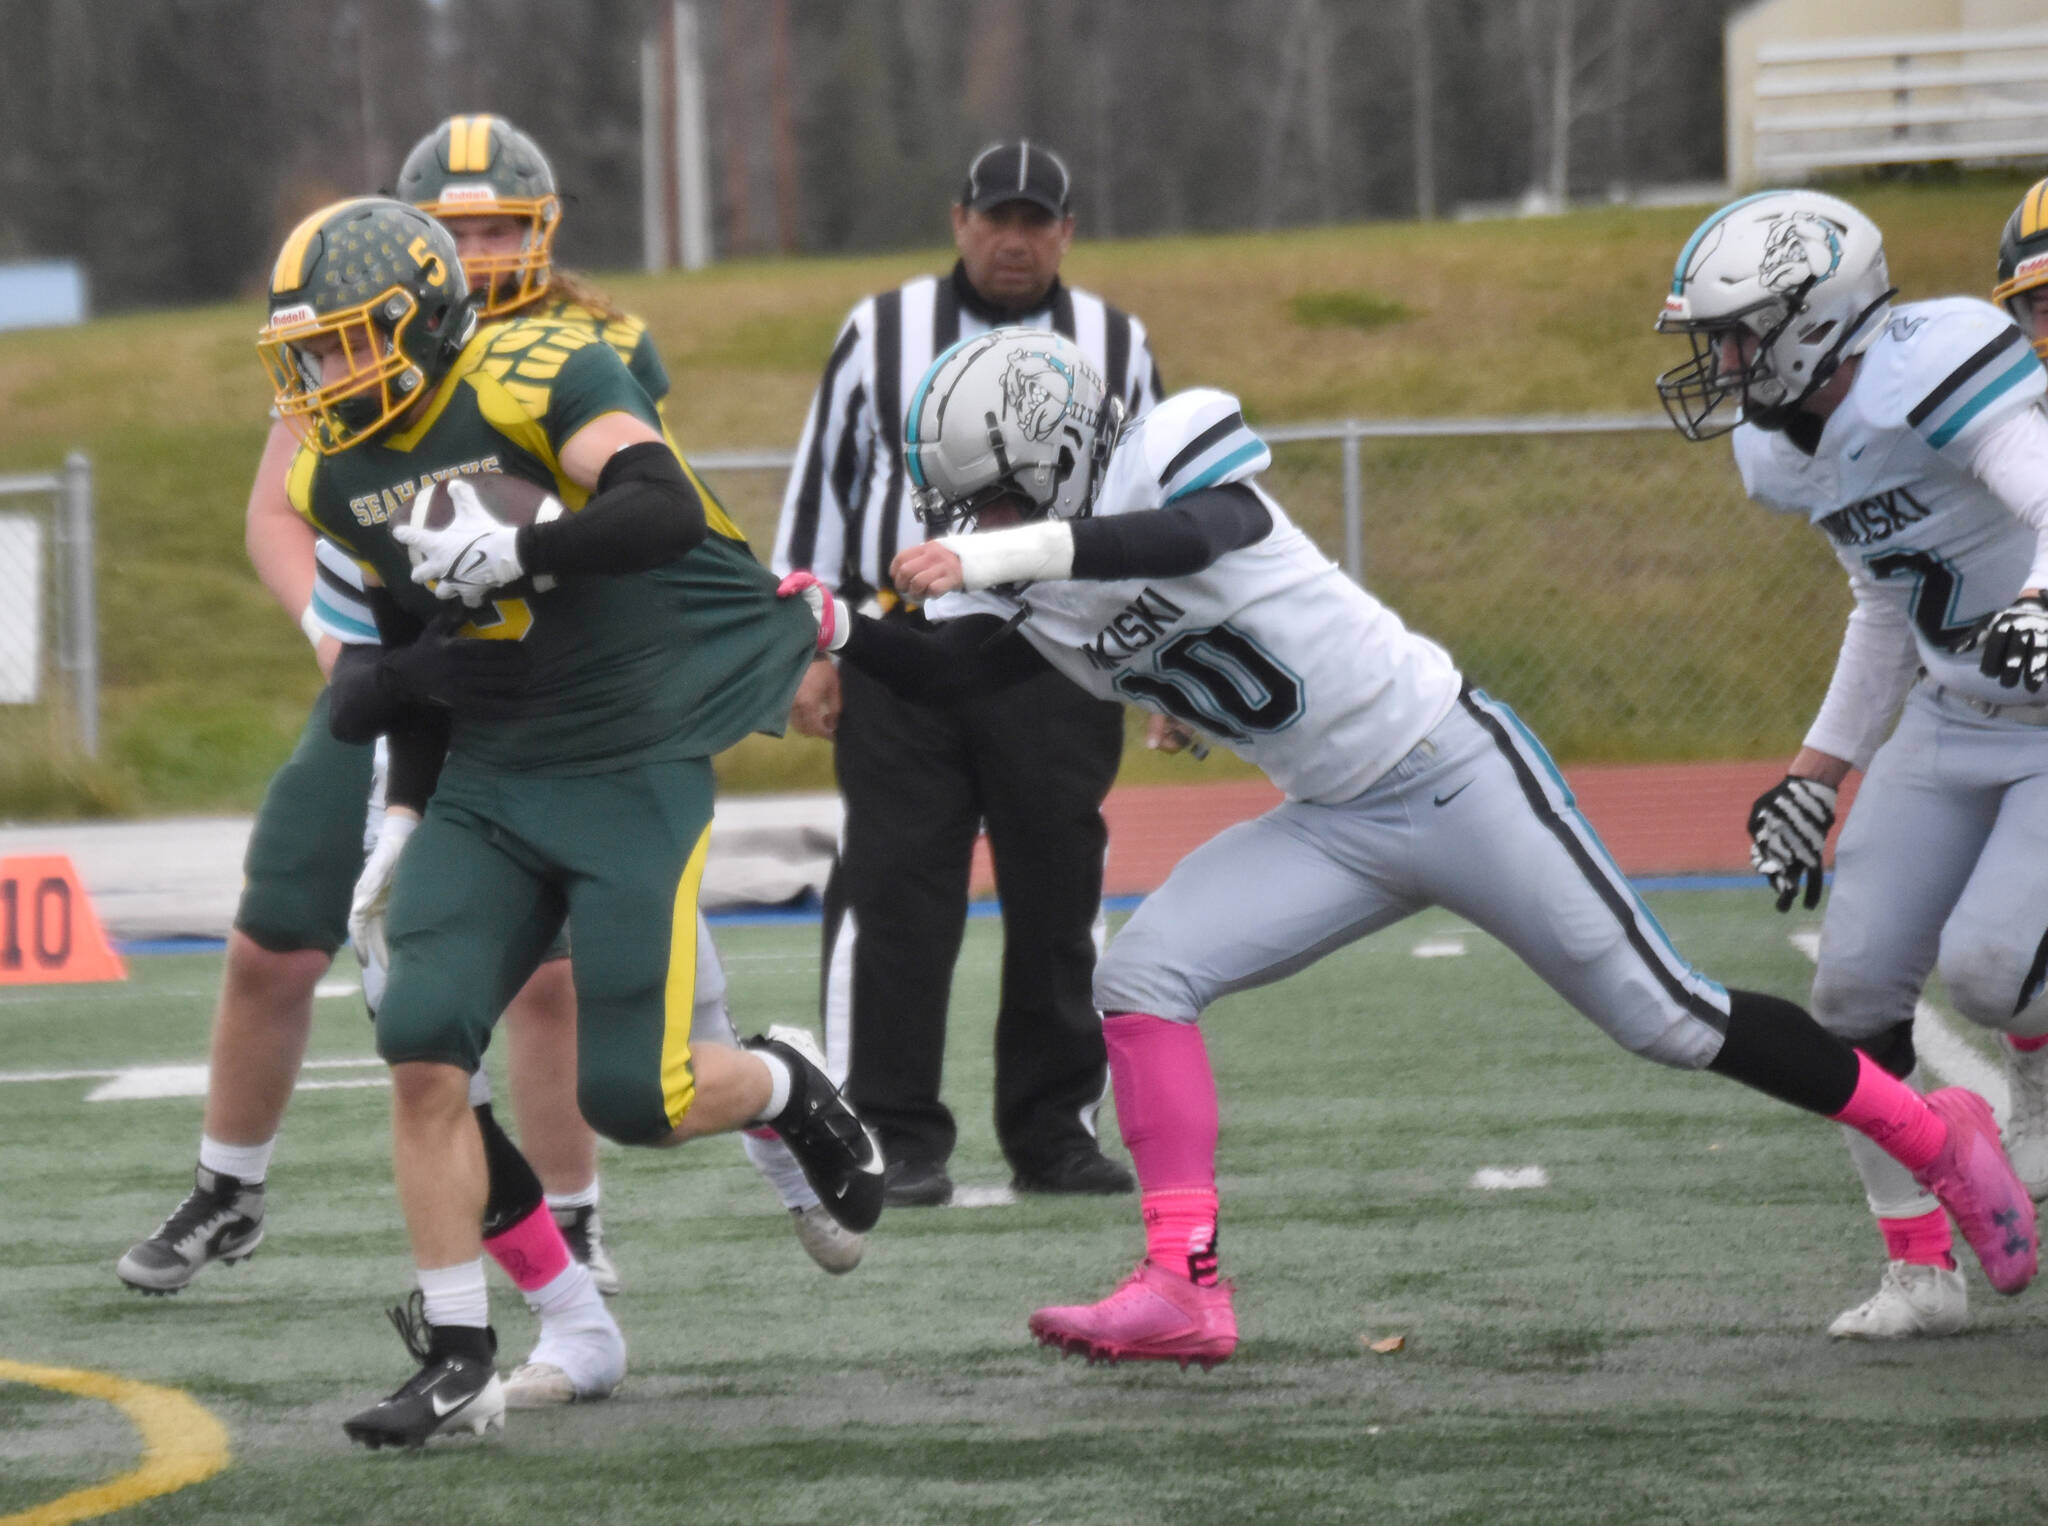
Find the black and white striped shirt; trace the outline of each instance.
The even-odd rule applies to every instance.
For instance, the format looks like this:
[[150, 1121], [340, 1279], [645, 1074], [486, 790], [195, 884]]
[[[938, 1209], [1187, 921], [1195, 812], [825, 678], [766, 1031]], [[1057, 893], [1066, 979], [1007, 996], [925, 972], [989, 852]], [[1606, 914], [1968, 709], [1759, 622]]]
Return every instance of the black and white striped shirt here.
[[957, 268], [950, 277], [923, 276], [857, 303], [842, 329], [810, 409], [782, 508], [772, 563], [778, 575], [806, 569], [855, 602], [888, 585], [887, 570], [898, 548], [926, 538], [915, 513], [903, 456], [904, 404], [935, 357], [955, 342], [1004, 324], [1050, 328], [1076, 342], [1135, 419], [1160, 400], [1163, 391], [1142, 323], [1091, 294], [1054, 281], [1044, 306], [1030, 313], [990, 318]]

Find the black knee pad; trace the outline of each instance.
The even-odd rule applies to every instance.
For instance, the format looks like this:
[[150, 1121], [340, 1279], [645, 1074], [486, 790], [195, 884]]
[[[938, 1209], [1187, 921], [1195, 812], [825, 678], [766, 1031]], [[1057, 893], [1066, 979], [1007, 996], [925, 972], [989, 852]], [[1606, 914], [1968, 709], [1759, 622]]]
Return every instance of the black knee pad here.
[[1907, 1021], [1896, 1024], [1880, 1033], [1858, 1043], [1854, 1046], [1891, 1075], [1904, 1080], [1917, 1066], [1917, 1056], [1914, 1044], [1912, 1023]]

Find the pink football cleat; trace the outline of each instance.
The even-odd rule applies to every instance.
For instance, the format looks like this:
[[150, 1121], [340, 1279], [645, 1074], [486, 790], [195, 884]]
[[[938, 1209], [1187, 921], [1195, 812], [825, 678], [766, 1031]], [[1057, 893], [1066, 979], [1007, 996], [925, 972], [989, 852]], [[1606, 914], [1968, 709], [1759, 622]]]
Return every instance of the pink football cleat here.
[[1107, 1299], [1094, 1304], [1039, 1309], [1030, 1317], [1029, 1328], [1041, 1344], [1059, 1348], [1063, 1354], [1085, 1355], [1090, 1361], [1173, 1360], [1184, 1369], [1194, 1361], [1206, 1371], [1230, 1357], [1236, 1348], [1237, 1335], [1230, 1282], [1203, 1287], [1144, 1260]]
[[1949, 1126], [1940, 1155], [1914, 1178], [1938, 1198], [1980, 1260], [1988, 1282], [2000, 1293], [2016, 1294], [2027, 1286], [2037, 1271], [2036, 1213], [2026, 1187], [2019, 1181], [2001, 1145], [1991, 1109], [1982, 1097], [1964, 1088], [1950, 1087], [1927, 1094], [1926, 1103]]

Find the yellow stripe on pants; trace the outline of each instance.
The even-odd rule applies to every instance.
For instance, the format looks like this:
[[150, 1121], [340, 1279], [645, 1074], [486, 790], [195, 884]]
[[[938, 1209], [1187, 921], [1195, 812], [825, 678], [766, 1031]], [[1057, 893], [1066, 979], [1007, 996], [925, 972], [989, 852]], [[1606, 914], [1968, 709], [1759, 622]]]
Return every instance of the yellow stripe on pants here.
[[664, 1025], [661, 1058], [661, 1084], [666, 1115], [671, 1127], [678, 1126], [694, 1099], [695, 1085], [691, 1063], [690, 1034], [695, 1003], [698, 901], [707, 856], [710, 826], [707, 822], [691, 852], [674, 894], [668, 972], [664, 996]]

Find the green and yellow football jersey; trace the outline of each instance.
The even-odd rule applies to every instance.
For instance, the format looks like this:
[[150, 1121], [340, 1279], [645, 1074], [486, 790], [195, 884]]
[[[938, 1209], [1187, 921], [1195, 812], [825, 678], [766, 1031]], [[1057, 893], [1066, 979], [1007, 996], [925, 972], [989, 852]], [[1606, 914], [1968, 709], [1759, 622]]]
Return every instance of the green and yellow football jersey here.
[[[546, 593], [522, 584], [477, 609], [460, 633], [470, 639], [523, 641], [534, 655], [532, 681], [517, 714], [502, 719], [455, 715], [451, 753], [488, 769], [559, 774], [593, 773], [650, 760], [709, 756], [756, 730], [779, 732], [815, 642], [815, 625], [803, 602], [778, 600], [773, 576], [757, 562], [704, 493], [715, 532], [682, 559], [653, 571], [612, 577], [565, 577]], [[333, 457], [302, 451], [289, 472], [292, 502], [312, 524], [352, 554], [411, 614], [428, 621], [451, 607], [411, 580], [408, 552], [389, 535], [420, 493], [448, 476], [502, 471], [553, 491], [575, 513], [590, 495], [561, 472], [559, 446], [601, 415], [622, 411], [662, 429], [655, 406], [593, 325], [540, 319], [493, 325], [477, 334], [415, 420]]]
[[557, 298], [544, 301], [518, 314], [517, 321], [555, 322], [588, 328], [619, 354], [633, 378], [659, 408], [670, 391], [670, 379], [645, 321], [631, 315], [608, 316], [573, 300]]

